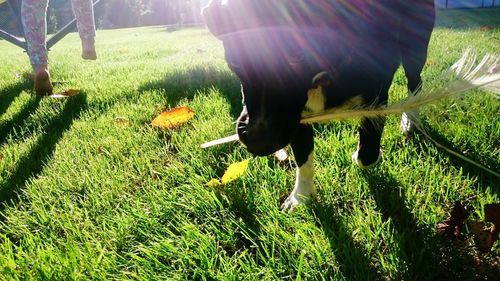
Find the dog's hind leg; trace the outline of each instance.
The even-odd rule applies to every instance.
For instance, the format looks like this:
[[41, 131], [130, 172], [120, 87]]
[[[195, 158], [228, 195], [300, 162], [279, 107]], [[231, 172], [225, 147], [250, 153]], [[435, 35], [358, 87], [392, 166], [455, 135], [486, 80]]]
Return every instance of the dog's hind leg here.
[[[402, 62], [408, 82], [408, 96], [416, 95], [420, 89], [422, 85], [421, 72], [424, 66], [426, 59], [427, 53], [427, 49], [423, 47], [416, 50], [407, 51], [407, 53], [403, 53]], [[415, 109], [408, 112], [404, 112], [402, 115], [400, 126], [402, 132], [407, 138], [411, 138], [414, 132], [415, 128], [415, 124], [419, 119], [419, 111]]]
[[313, 152], [314, 144], [312, 126], [300, 125], [294, 138], [291, 143], [291, 146], [294, 153], [297, 168], [294, 189], [281, 206], [282, 210], [290, 212], [298, 205], [306, 202], [316, 195], [316, 192], [313, 181], [314, 177], [314, 169]]
[[[408, 82], [408, 89], [409, 95], [416, 95], [422, 86], [421, 73], [426, 62], [429, 42], [434, 24], [435, 15], [434, 4], [434, 0], [427, 0], [426, 3], [417, 3], [407, 2], [408, 7], [403, 10], [403, 24], [401, 28], [399, 42], [401, 54], [401, 60]], [[415, 122], [419, 120], [419, 110], [411, 110], [413, 111], [403, 113], [400, 125], [401, 130], [407, 138], [411, 138], [413, 134], [415, 126]]]

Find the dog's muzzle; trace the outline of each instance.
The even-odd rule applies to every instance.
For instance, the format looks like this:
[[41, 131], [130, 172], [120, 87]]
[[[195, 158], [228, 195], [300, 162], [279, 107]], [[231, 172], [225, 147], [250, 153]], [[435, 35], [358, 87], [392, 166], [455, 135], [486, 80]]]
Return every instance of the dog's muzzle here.
[[269, 155], [282, 148], [288, 143], [281, 134], [279, 129], [269, 123], [264, 119], [256, 122], [251, 121], [245, 107], [241, 113], [236, 123], [236, 130], [240, 140], [246, 147], [249, 152], [257, 156], [264, 156]]

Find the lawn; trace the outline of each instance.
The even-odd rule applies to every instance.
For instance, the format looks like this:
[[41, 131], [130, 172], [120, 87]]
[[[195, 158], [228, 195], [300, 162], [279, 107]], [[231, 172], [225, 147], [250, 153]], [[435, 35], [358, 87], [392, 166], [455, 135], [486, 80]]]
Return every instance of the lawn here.
[[[472, 208], [471, 218], [483, 220], [483, 205], [500, 201], [500, 179], [438, 147], [421, 133], [406, 142], [399, 132], [399, 116], [389, 116], [383, 137], [384, 161], [372, 170], [361, 170], [351, 163], [350, 155], [357, 147], [357, 121], [339, 122], [315, 126], [318, 200], [287, 215], [278, 208], [293, 186], [295, 170], [270, 157], [254, 158], [239, 144], [229, 144], [201, 150], [200, 143], [233, 134], [233, 123], [241, 108], [238, 79], [226, 68], [221, 44], [204, 29], [190, 28], [167, 32], [163, 26], [98, 31], [97, 45], [99, 59], [93, 63], [80, 59], [80, 44], [77, 34], [71, 33], [50, 51], [52, 76], [57, 90], [78, 89], [81, 93], [66, 100], [35, 97], [30, 81], [22, 75], [29, 70], [27, 55], [16, 47], [0, 40], [0, 280], [278, 280], [493, 280], [500, 275], [500, 242], [488, 254], [478, 251], [470, 234], [461, 239], [444, 239], [436, 230], [436, 225], [447, 218], [454, 203], [459, 201]], [[482, 92], [474, 91], [459, 99], [447, 100], [424, 109], [422, 113], [427, 134], [443, 145], [496, 172], [500, 171], [500, 101]], [[423, 80], [434, 81], [469, 47], [480, 53], [500, 53], [500, 28], [473, 26], [454, 29], [443, 26], [434, 30]], [[150, 121], [162, 111], [181, 105], [190, 106], [196, 114], [193, 120], [178, 129], [162, 130], [150, 126]], [[249, 168], [241, 178], [223, 187], [208, 187], [207, 182], [222, 175], [228, 164], [250, 158]], [[398, 71], [390, 94], [392, 103], [407, 96], [403, 71]]]

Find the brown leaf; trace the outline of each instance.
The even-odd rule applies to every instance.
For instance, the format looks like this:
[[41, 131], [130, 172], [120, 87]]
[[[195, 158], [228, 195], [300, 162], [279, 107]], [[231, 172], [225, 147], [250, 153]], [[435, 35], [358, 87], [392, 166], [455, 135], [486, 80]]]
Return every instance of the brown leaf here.
[[115, 124], [120, 125], [128, 125], [129, 123], [129, 119], [127, 117], [121, 116], [117, 116], [116, 118], [115, 116], [114, 122]]
[[194, 117], [195, 113], [189, 108], [185, 106], [181, 106], [183, 107], [178, 107], [162, 113], [152, 120], [151, 125], [155, 127], [158, 127], [166, 129], [170, 129], [178, 127], [186, 123]]
[[478, 233], [474, 235], [474, 240], [476, 245], [478, 249], [484, 252], [488, 252], [492, 250], [491, 249], [496, 239], [492, 232], [491, 233], [491, 228], [487, 228], [485, 229], [481, 229]]
[[491, 241], [490, 250], [493, 245], [498, 239], [499, 234], [500, 230], [500, 203], [495, 203], [491, 204], [486, 204], [484, 208], [485, 220], [489, 222], [494, 223], [493, 224], [490, 230], [491, 237]]
[[497, 234], [500, 229], [500, 203], [496, 203], [492, 204], [486, 204], [484, 207], [485, 220], [489, 222], [493, 223], [493, 231]]
[[468, 228], [471, 233], [475, 235], [479, 234], [484, 227], [484, 223], [479, 221], [468, 221], [467, 224]]
[[71, 89], [58, 93], [50, 95], [49, 97], [58, 99], [70, 97], [74, 96], [78, 94], [79, 94], [79, 90], [75, 89]]
[[449, 219], [442, 222], [437, 225], [437, 230], [442, 233], [445, 238], [461, 238], [461, 231], [464, 225], [465, 220], [468, 216], [468, 212], [460, 202], [456, 202], [450, 214]]
[[491, 26], [480, 26], [480, 31], [489, 31], [493, 29], [493, 27]]

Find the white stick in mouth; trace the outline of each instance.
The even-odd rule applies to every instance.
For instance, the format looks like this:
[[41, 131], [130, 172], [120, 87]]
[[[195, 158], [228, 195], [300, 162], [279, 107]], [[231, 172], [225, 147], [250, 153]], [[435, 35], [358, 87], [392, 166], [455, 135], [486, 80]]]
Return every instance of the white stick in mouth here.
[[238, 134], [234, 134], [226, 137], [211, 141], [201, 144], [201, 148], [206, 148], [217, 145], [225, 143], [230, 142], [238, 141], [239, 139]]

